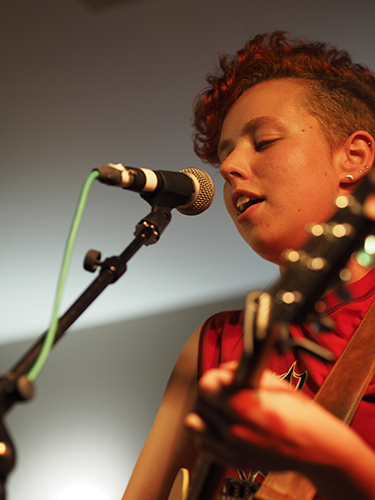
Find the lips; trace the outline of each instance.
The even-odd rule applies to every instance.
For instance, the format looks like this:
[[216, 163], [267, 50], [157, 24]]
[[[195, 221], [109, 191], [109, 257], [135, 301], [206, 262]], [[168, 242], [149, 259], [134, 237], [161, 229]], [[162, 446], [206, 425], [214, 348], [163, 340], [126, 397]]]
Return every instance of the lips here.
[[263, 201], [264, 201], [264, 198], [258, 198], [260, 197], [244, 194], [243, 194], [236, 198], [235, 197], [234, 203], [236, 210], [238, 214], [241, 214], [250, 207]]

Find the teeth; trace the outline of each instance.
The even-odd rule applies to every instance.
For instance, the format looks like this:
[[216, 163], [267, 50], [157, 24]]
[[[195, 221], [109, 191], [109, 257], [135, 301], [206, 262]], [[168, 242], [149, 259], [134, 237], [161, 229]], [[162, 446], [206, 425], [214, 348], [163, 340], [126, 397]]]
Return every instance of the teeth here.
[[238, 212], [242, 213], [246, 208], [247, 205], [251, 200], [250, 196], [242, 195], [237, 199], [236, 205]]
[[248, 207], [259, 202], [264, 201], [264, 199], [258, 198], [252, 198], [246, 195], [242, 195], [237, 199], [236, 206], [237, 210], [239, 213], [243, 213]]

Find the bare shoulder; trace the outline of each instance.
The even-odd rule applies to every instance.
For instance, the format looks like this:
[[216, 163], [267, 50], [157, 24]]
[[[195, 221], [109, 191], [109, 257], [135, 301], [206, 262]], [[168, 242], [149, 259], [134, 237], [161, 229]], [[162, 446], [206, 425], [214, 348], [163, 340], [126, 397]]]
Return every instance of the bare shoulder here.
[[175, 477], [180, 468], [191, 468], [195, 461], [197, 454], [191, 437], [183, 423], [184, 416], [195, 407], [197, 394], [197, 360], [199, 340], [201, 328], [199, 326], [188, 340], [178, 358], [170, 377], [160, 406], [150, 433], [142, 450], [122, 500], [130, 500], [144, 498], [151, 500], [163, 500], [167, 499]]
[[202, 325], [194, 331], [182, 350], [171, 373], [167, 386], [166, 391], [173, 389], [175, 385], [180, 387], [186, 387], [186, 383], [192, 383], [196, 391], [197, 383], [197, 369], [198, 349], [200, 336]]

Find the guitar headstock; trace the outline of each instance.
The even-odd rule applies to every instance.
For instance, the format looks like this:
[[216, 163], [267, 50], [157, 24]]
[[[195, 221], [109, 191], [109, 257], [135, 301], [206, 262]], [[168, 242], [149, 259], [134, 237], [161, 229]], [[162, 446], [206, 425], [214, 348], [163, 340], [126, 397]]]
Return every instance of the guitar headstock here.
[[[322, 297], [327, 290], [335, 288], [340, 294], [346, 294], [345, 283], [350, 277], [346, 264], [363, 245], [365, 239], [374, 228], [375, 210], [373, 218], [368, 208], [368, 198], [375, 190], [367, 175], [353, 193], [347, 196], [340, 196], [337, 200], [337, 211], [329, 221], [324, 224], [312, 224], [307, 228], [311, 237], [305, 246], [299, 250], [286, 250], [282, 256], [286, 263], [283, 276], [265, 292], [252, 292], [248, 295], [245, 310], [244, 328], [245, 344], [243, 367], [238, 370], [237, 379], [238, 385], [242, 385], [246, 379], [248, 384], [255, 386], [272, 350], [278, 342], [286, 344], [286, 327], [291, 323], [298, 324], [320, 321], [325, 311], [325, 304]], [[329, 352], [314, 344], [303, 343], [300, 347], [327, 361], [334, 360]], [[322, 328], [329, 328], [329, 324], [324, 325], [324, 320]]]
[[341, 196], [336, 200], [337, 210], [331, 219], [325, 224], [310, 224], [307, 229], [310, 234], [310, 238], [306, 245], [300, 250], [287, 250], [282, 254], [286, 264], [284, 277], [274, 284], [269, 291], [273, 299], [274, 306], [271, 321], [300, 323], [313, 321], [325, 312], [320, 298], [329, 288], [336, 288], [341, 293], [345, 293], [345, 283], [350, 277], [346, 264], [363, 245], [365, 239], [374, 228], [375, 222], [365, 214], [364, 206], [369, 194], [373, 192], [373, 186], [367, 176], [352, 195]]

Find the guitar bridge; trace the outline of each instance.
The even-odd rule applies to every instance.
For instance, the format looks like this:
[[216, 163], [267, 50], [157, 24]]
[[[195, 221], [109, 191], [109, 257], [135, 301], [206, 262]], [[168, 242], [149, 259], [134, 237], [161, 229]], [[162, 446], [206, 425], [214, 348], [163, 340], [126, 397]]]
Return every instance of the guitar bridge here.
[[216, 500], [254, 500], [256, 493], [260, 486], [260, 483], [238, 479], [236, 478], [227, 477], [223, 486], [222, 491]]

